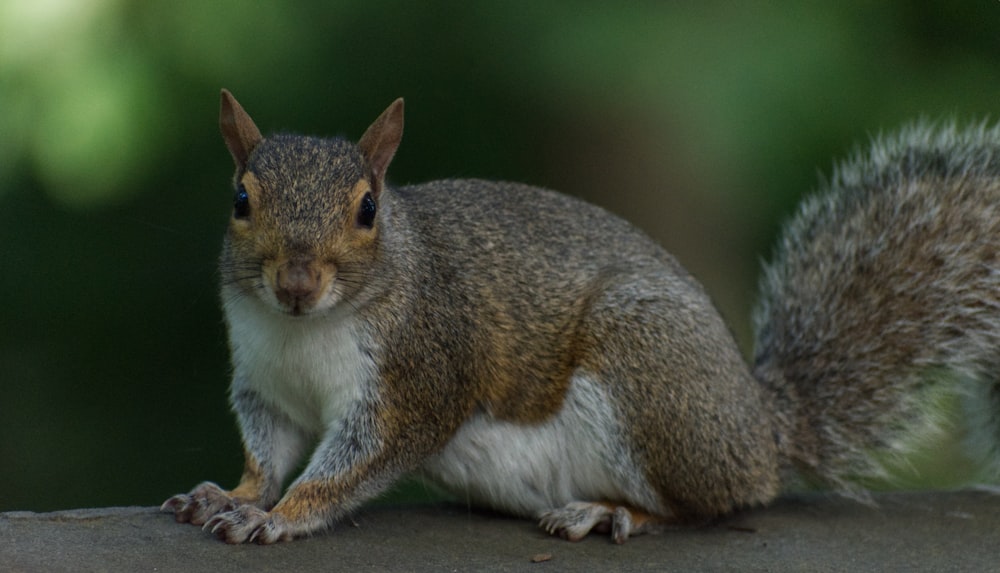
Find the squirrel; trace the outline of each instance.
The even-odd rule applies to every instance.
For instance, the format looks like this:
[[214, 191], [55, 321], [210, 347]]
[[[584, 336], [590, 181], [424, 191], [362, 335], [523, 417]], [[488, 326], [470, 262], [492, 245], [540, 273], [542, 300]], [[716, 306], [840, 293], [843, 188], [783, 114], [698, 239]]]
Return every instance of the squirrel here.
[[[755, 352], [749, 366], [705, 290], [671, 255], [631, 224], [599, 207], [559, 193], [519, 184], [476, 180], [446, 180], [394, 188], [384, 177], [403, 136], [403, 99], [395, 100], [355, 142], [284, 134], [264, 137], [241, 105], [225, 90], [221, 91], [220, 132], [235, 163], [233, 208], [220, 259], [221, 293], [233, 368], [230, 399], [241, 430], [246, 462], [238, 486], [228, 491], [209, 481], [167, 500], [161, 509], [230, 543], [273, 543], [323, 531], [406, 475], [417, 474], [475, 504], [535, 520], [548, 532], [573, 541], [598, 531], [617, 541], [670, 524], [701, 523], [771, 501], [796, 482], [822, 485], [864, 500], [866, 487], [936, 434], [965, 435], [961, 448], [989, 480], [1000, 471], [1000, 128], [915, 125], [845, 162], [789, 222], [761, 281], [761, 301], [754, 314]], [[942, 397], [954, 398], [962, 411], [957, 424], [941, 414]], [[282, 488], [310, 447], [313, 451], [299, 477]]]

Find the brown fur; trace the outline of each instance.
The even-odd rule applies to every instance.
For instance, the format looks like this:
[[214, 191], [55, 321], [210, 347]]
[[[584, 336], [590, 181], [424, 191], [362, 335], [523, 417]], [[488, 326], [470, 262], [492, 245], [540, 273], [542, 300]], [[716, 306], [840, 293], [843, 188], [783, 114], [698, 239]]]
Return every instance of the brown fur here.
[[261, 499], [265, 479], [259, 464], [251, 452], [244, 450], [244, 457], [245, 460], [243, 472], [238, 486], [227, 494], [234, 499], [241, 500], [246, 503], [256, 503]]

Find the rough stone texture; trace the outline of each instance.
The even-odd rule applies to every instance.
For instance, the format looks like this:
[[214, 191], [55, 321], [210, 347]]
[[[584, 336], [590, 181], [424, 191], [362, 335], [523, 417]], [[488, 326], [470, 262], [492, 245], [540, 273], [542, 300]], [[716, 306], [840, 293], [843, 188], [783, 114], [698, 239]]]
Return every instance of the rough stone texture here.
[[592, 536], [576, 544], [548, 537], [531, 523], [452, 505], [427, 505], [367, 508], [356, 516], [354, 525], [344, 523], [328, 534], [272, 546], [227, 546], [196, 527], [174, 523], [173, 518], [152, 508], [100, 508], [45, 513], [15, 512], [0, 514], [0, 571], [312, 571], [316, 570], [497, 571], [656, 571], [689, 569], [701, 571], [1000, 571], [1000, 496], [980, 490], [951, 493], [877, 495], [877, 508], [834, 497], [813, 495], [785, 498], [769, 508], [746, 512], [707, 527], [678, 529], [635, 538], [618, 547], [602, 536]]

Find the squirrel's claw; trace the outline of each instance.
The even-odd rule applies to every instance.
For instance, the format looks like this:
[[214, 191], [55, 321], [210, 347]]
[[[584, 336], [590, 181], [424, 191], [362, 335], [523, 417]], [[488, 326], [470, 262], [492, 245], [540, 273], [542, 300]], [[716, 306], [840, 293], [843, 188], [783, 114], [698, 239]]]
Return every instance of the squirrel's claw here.
[[292, 535], [284, 524], [284, 519], [279, 515], [267, 512], [253, 505], [241, 505], [233, 510], [217, 514], [205, 523], [203, 528], [211, 533], [221, 540], [231, 544], [249, 543], [268, 544], [292, 539]]
[[599, 503], [573, 502], [563, 507], [545, 512], [540, 517], [539, 525], [551, 535], [557, 535], [570, 541], [577, 541], [583, 538], [593, 529], [601, 525], [605, 525], [610, 522], [611, 511], [608, 506]]

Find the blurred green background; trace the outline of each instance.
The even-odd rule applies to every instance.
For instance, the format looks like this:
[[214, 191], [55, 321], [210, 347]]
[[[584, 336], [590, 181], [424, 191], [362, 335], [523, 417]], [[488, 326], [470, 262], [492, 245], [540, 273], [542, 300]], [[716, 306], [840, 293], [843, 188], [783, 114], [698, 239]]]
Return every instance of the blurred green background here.
[[464, 1], [425, 3], [397, 0], [275, 2], [75, 0], [4, 0], [0, 10], [0, 510], [47, 510], [82, 506], [154, 504], [207, 478], [233, 485], [241, 470], [241, 447], [226, 401], [227, 354], [216, 292], [215, 261], [231, 204], [231, 161], [217, 131], [218, 89], [231, 89], [265, 132], [281, 130], [356, 137], [397, 95], [407, 98], [407, 131], [389, 177], [400, 184], [458, 175], [520, 180], [582, 196], [628, 218], [659, 240], [705, 283], [748, 352], [749, 316], [760, 259], [767, 256], [780, 223], [830, 166], [872, 135], [920, 117], [972, 120], [996, 116], [1000, 106], [1000, 5], [997, 1], [690, 2]]

